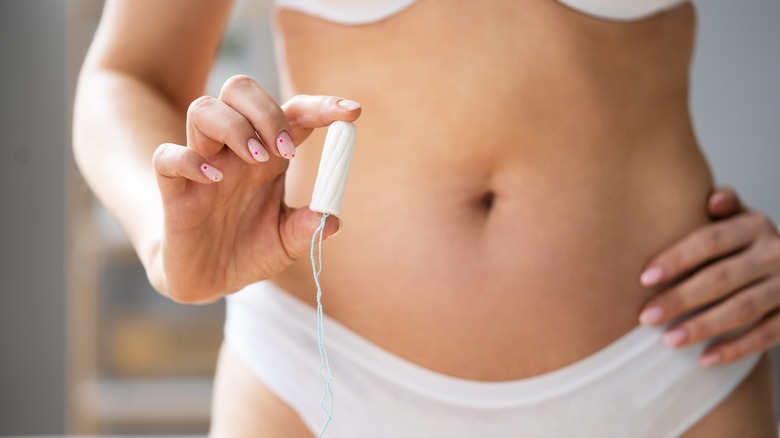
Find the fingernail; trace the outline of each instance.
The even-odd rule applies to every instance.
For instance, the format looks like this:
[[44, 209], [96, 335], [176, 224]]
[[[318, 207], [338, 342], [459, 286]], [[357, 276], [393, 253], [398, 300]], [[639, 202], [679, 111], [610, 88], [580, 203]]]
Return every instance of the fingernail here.
[[659, 283], [664, 273], [663, 268], [659, 266], [655, 266], [646, 270], [641, 274], [640, 279], [641, 284], [647, 287], [655, 285]]
[[338, 217], [335, 218], [337, 219], [339, 226], [337, 230], [337, 231], [330, 235], [329, 237], [334, 237], [340, 234], [343, 228], [343, 221]]
[[659, 306], [656, 305], [648, 308], [641, 312], [639, 318], [640, 324], [647, 326], [653, 326], [659, 323], [663, 315], [663, 309]]
[[211, 180], [218, 182], [223, 179], [223, 175], [221, 171], [211, 165], [206, 163], [201, 163], [200, 168], [201, 172], [208, 178]]
[[666, 333], [661, 337], [664, 343], [670, 346], [679, 346], [687, 337], [687, 331], [683, 328], [676, 328]]
[[282, 157], [289, 159], [295, 157], [295, 146], [290, 136], [286, 131], [282, 131], [277, 137], [276, 142], [277, 148]]
[[711, 366], [717, 364], [721, 361], [721, 357], [720, 353], [713, 352], [706, 354], [700, 358], [700, 364], [703, 366]]
[[716, 192], [710, 197], [709, 202], [709, 206], [712, 207], [721, 202], [725, 199], [725, 195], [724, 194], [720, 192]]
[[263, 148], [261, 144], [258, 140], [254, 138], [250, 138], [248, 141], [247, 146], [252, 156], [256, 161], [263, 162], [267, 161], [270, 158], [267, 151]]
[[357, 109], [361, 107], [360, 103], [351, 100], [345, 99], [343, 99], [338, 102], [339, 106], [344, 109], [348, 111], [351, 111]]

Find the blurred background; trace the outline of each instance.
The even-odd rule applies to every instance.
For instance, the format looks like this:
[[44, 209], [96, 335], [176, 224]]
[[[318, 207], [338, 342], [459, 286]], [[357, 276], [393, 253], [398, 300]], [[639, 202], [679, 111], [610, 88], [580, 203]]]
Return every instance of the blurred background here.
[[[0, 0], [0, 183], [2, 224], [0, 234], [0, 435], [63, 434], [205, 434], [208, 430], [211, 383], [218, 346], [222, 339], [223, 305], [181, 306], [160, 297], [149, 287], [142, 267], [118, 228], [92, 197], [73, 164], [70, 140], [71, 103], [79, 67], [100, 17], [103, 0]], [[780, 3], [776, 0], [712, 0], [696, 2], [699, 13], [698, 42], [693, 66], [692, 109], [697, 132], [719, 183], [734, 184], [749, 205], [766, 212], [780, 223], [780, 64]], [[269, 25], [269, 0], [238, 0], [206, 93], [216, 95], [223, 80], [236, 73], [250, 74], [273, 94], [277, 92]]]

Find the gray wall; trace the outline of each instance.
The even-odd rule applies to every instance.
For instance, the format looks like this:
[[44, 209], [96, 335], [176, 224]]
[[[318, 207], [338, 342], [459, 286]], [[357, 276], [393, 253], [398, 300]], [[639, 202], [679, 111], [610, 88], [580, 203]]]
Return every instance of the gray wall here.
[[[66, 91], [66, 2], [61, 0], [0, 0], [0, 155], [0, 191], [2, 203], [0, 233], [0, 434], [59, 433], [64, 429], [64, 298], [66, 163], [69, 154]], [[776, 0], [708, 0], [699, 2], [700, 34], [694, 66], [692, 106], [698, 134], [719, 181], [734, 184], [749, 204], [767, 212], [780, 222], [780, 177], [775, 169], [780, 161], [780, 87], [777, 83], [780, 74], [780, 2]]]
[[[732, 185], [737, 188], [748, 205], [769, 214], [776, 223], [780, 223], [780, 103], [780, 0], [705, 0], [697, 3], [699, 18], [698, 42], [693, 66], [691, 106], [698, 136], [714, 170], [718, 182]], [[772, 351], [776, 376], [780, 376], [780, 347]], [[780, 394], [780, 379], [775, 377], [776, 394]]]
[[694, 62], [692, 84], [692, 110], [700, 141], [709, 158], [718, 180], [735, 185], [749, 204], [770, 214], [776, 222], [780, 223], [780, 119], [780, 0], [707, 0], [696, 3], [699, 14], [699, 35]]
[[0, 434], [56, 433], [64, 429], [64, 320], [66, 163], [69, 152], [66, 92], [66, 2], [61, 0], [0, 0], [0, 240]]

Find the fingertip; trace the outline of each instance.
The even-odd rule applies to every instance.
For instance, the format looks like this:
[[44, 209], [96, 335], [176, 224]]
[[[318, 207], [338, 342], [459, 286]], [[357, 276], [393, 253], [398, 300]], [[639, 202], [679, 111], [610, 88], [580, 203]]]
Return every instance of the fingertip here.
[[[325, 220], [325, 224], [322, 235], [324, 240], [340, 234], [343, 228], [343, 223], [341, 219], [333, 214], [328, 214], [328, 216]], [[323, 213], [309, 208], [312, 214], [311, 218], [312, 232], [321, 225], [322, 217]]]
[[295, 145], [290, 135], [287, 131], [281, 131], [277, 136], [275, 142], [277, 149], [277, 151], [281, 157], [289, 160], [295, 157]]
[[200, 163], [200, 169], [201, 173], [211, 182], [221, 182], [224, 176], [222, 172], [218, 169], [212, 165], [208, 163]]
[[347, 99], [340, 99], [337, 104], [342, 109], [348, 111], [354, 111], [360, 109], [361, 109], [361, 104], [355, 101], [354, 101]]
[[654, 327], [659, 325], [663, 321], [664, 313], [663, 308], [659, 305], [651, 305], [642, 311], [639, 316], [639, 321], [643, 326], [650, 327]]
[[729, 187], [720, 187], [709, 197], [707, 206], [710, 213], [716, 216], [727, 216], [735, 213], [741, 210], [741, 204], [734, 190]]
[[722, 360], [722, 356], [720, 352], [715, 351], [711, 351], [706, 353], [701, 356], [699, 361], [701, 366], [706, 367], [710, 367], [719, 364]]
[[677, 327], [665, 332], [662, 336], [662, 342], [670, 347], [678, 348], [683, 346], [688, 341], [689, 335], [687, 331], [684, 327]]
[[330, 239], [330, 237], [334, 237], [338, 235], [342, 232], [343, 226], [343, 222], [339, 217], [335, 216], [332, 216], [336, 219], [337, 225], [337, 227], [335, 231], [331, 232], [328, 236]]
[[646, 287], [650, 287], [658, 285], [662, 280], [664, 276], [664, 268], [660, 266], [651, 266], [642, 273], [639, 280], [641, 285]]
[[362, 113], [362, 105], [358, 102], [347, 99], [340, 99], [337, 103], [337, 105], [341, 111], [341, 115], [337, 119], [350, 122], [354, 121], [360, 117]]
[[726, 194], [722, 190], [718, 190], [711, 195], [708, 200], [708, 206], [711, 210], [716, 209], [718, 205], [726, 201]]
[[256, 138], [250, 138], [247, 143], [247, 147], [250, 153], [253, 160], [249, 163], [252, 164], [258, 162], [265, 162], [269, 160], [270, 156], [266, 149], [262, 145]]

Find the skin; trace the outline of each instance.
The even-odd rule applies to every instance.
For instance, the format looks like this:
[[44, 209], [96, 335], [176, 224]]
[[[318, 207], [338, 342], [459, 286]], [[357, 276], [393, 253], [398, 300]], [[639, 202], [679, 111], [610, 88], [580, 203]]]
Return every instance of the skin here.
[[[421, 1], [399, 15], [369, 26], [341, 26], [291, 11], [278, 11], [278, 25], [285, 38], [286, 63], [281, 64], [285, 104], [277, 105], [249, 76], [228, 79], [218, 97], [200, 96], [231, 4], [226, 1], [200, 2], [110, 1], [83, 70], [77, 96], [74, 131], [76, 158], [90, 186], [127, 231], [153, 285], [164, 295], [185, 303], [210, 302], [255, 281], [271, 279], [306, 303], [314, 300], [306, 252], [320, 216], [306, 209], [325, 132], [312, 130], [338, 120], [357, 121], [359, 139], [341, 214], [348, 230], [325, 245], [327, 313], [377, 345], [435, 371], [474, 380], [509, 380], [545, 373], [590, 355], [635, 326], [641, 311], [661, 306], [664, 317], [654, 322], [643, 312], [642, 322], [655, 325], [702, 304], [720, 303], [682, 325], [692, 342], [759, 320], [743, 337], [708, 350], [723, 363], [776, 344], [780, 238], [760, 213], [743, 212], [731, 191], [713, 192], [711, 174], [697, 146], [687, 110], [687, 73], [693, 41], [694, 12], [690, 4], [637, 23], [614, 23], [591, 19], [551, 1], [470, 2], [453, 9], [436, 0]], [[224, 346], [216, 377], [213, 436], [311, 436], [295, 414], [250, 374], [229, 346]], [[767, 365], [762, 364], [710, 415], [687, 433], [692, 437], [737, 430], [740, 436], [768, 436], [773, 427]], [[328, 218], [325, 238], [341, 229], [338, 218]]]
[[715, 343], [704, 352], [700, 363], [706, 366], [730, 363], [747, 355], [767, 350], [777, 344], [780, 334], [780, 319], [777, 309], [780, 304], [780, 278], [777, 274], [780, 263], [780, 243], [775, 225], [762, 213], [744, 211], [732, 189], [724, 188], [711, 197], [707, 207], [714, 217], [729, 216], [738, 210], [744, 213], [698, 229], [658, 255], [651, 261], [648, 271], [655, 269], [661, 275], [641, 282], [647, 286], [666, 285], [665, 291], [653, 297], [645, 306], [639, 322], [652, 326], [664, 324], [686, 313], [714, 303], [713, 307], [673, 327], [663, 339], [671, 346], [680, 347], [712, 338], [732, 330], [748, 328], [743, 334]]

